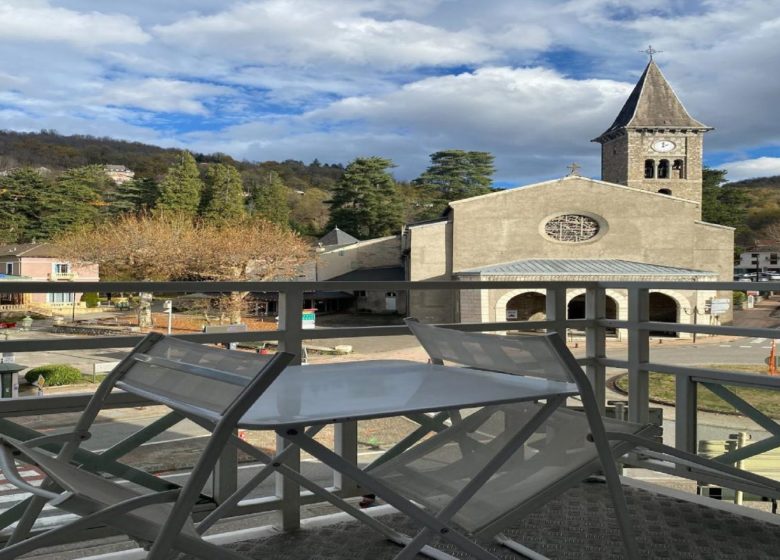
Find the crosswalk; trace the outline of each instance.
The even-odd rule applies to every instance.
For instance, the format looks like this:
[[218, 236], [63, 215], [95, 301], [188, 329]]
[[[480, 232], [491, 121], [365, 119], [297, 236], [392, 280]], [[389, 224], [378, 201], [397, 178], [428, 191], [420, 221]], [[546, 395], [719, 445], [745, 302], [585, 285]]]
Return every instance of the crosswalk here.
[[752, 348], [771, 349], [771, 340], [766, 338], [754, 338], [747, 341], [741, 340], [725, 344], [719, 344], [718, 347], [731, 348]]
[[[25, 469], [19, 471], [20, 476], [29, 484], [33, 486], [40, 486], [45, 476], [41, 471], [35, 468], [25, 465]], [[0, 502], [4, 501], [1, 497], [11, 494], [18, 494], [19, 490], [12, 484], [0, 473]]]

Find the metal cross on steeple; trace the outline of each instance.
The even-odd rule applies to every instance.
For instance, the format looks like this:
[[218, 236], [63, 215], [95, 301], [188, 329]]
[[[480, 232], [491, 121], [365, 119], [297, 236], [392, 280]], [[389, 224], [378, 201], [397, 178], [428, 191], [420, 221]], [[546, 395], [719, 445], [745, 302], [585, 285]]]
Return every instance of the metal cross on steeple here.
[[663, 52], [664, 51], [660, 51], [653, 48], [652, 45], [648, 45], [648, 48], [644, 50], [638, 51], [641, 52], [645, 53], [649, 56], [651, 62], [653, 59], [653, 55], [659, 53]]
[[568, 175], [571, 176], [579, 176], [578, 172], [581, 166], [574, 162], [573, 163], [567, 166], [567, 167], [570, 171]]

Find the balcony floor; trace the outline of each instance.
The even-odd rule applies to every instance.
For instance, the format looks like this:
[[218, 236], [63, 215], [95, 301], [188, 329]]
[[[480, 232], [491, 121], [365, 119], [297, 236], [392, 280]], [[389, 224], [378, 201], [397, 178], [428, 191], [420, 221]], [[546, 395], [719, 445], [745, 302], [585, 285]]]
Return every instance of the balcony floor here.
[[[751, 516], [725, 511], [737, 506], [709, 507], [703, 504], [715, 502], [707, 498], [696, 498], [697, 503], [627, 485], [625, 491], [640, 546], [646, 558], [727, 560], [780, 558], [780, 532], [777, 525], [765, 520], [772, 519], [771, 514], [758, 512]], [[525, 520], [507, 533], [523, 544], [551, 558], [560, 559], [620, 560], [624, 557], [618, 530], [614, 522], [606, 486], [601, 483], [584, 483], [572, 489]], [[371, 530], [355, 522], [344, 522], [285, 534], [277, 534], [266, 538], [233, 543], [229, 547], [252, 558], [293, 560], [302, 559], [331, 560], [368, 559], [391, 559], [400, 549]], [[409, 533], [414, 530], [399, 513], [381, 517], [391, 525]], [[500, 547], [489, 546], [498, 557], [517, 560], [518, 556]], [[458, 557], [467, 557], [446, 544], [440, 544], [440, 548]]]

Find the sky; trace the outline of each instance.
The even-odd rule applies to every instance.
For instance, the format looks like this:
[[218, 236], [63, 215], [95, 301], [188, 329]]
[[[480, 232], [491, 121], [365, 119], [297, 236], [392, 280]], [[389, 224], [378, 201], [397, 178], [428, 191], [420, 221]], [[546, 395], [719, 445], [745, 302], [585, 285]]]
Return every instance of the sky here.
[[295, 160], [345, 164], [357, 157], [378, 155], [393, 160], [397, 179], [412, 180], [428, 166], [430, 153], [445, 149], [489, 151], [495, 156], [497, 186], [521, 185], [567, 175], [569, 163], [578, 162], [583, 176], [600, 177], [600, 146], [590, 141], [610, 126], [646, 65], [648, 44], [659, 51], [654, 58], [693, 117], [716, 129], [705, 136], [705, 164], [727, 170], [730, 180], [780, 174], [780, 72], [780, 0], [365, 0], [133, 0], [0, 0], [0, 129], [106, 136], [205, 153], [222, 152], [247, 161]]

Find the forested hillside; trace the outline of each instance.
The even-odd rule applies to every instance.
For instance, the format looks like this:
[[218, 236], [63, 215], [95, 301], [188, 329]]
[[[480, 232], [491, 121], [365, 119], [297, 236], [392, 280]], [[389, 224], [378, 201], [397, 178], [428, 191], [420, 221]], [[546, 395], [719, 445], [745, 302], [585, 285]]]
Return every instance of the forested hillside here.
[[[77, 167], [112, 164], [125, 166], [134, 171], [137, 177], [157, 179], [163, 175], [176, 159], [179, 150], [162, 148], [157, 146], [108, 138], [79, 135], [65, 136], [46, 130], [35, 133], [26, 133], [0, 130], [0, 172], [21, 167], [44, 167], [56, 172]], [[238, 161], [227, 155], [217, 154], [192, 154], [199, 163], [225, 163], [233, 165], [240, 170], [260, 173], [277, 172], [288, 187], [298, 190], [314, 187], [329, 190], [341, 176], [344, 167], [340, 164], [321, 164], [316, 160], [308, 165], [299, 161], [288, 160], [283, 162], [254, 162]]]
[[759, 178], [733, 182], [726, 182], [726, 171], [705, 168], [703, 191], [703, 219], [708, 222], [736, 227], [735, 250], [738, 253], [757, 244], [773, 243], [780, 244], [780, 239], [775, 239], [780, 228], [780, 176]]

